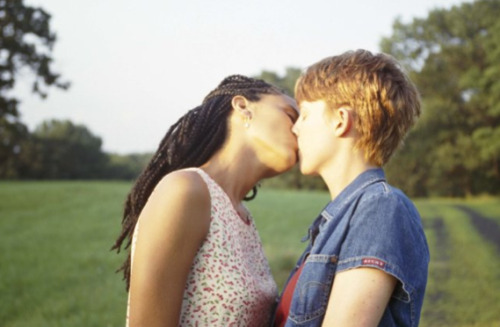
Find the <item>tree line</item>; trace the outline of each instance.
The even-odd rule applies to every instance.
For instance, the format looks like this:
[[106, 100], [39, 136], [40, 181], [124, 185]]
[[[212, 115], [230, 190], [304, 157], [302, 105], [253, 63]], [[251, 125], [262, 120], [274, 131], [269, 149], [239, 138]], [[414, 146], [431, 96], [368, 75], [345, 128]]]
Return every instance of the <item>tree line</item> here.
[[[429, 12], [427, 17], [414, 19], [407, 24], [396, 18], [391, 36], [381, 39], [380, 50], [398, 59], [417, 86], [422, 96], [423, 114], [401, 148], [385, 168], [389, 181], [412, 196], [465, 196], [485, 193], [498, 194], [500, 190], [500, 41], [500, 0], [478, 0], [460, 4], [447, 9], [436, 9]], [[18, 101], [6, 95], [13, 86], [16, 73], [21, 65], [30, 67], [35, 75], [33, 91], [44, 97], [49, 87], [68, 88], [70, 83], [61, 81], [61, 76], [51, 70], [50, 50], [57, 37], [49, 28], [50, 15], [40, 8], [31, 8], [24, 5], [22, 0], [0, 1], [0, 178], [26, 178], [39, 179], [72, 178], [116, 178], [131, 179], [136, 178], [152, 154], [133, 154], [125, 156], [105, 153], [101, 150], [101, 140], [85, 127], [66, 121], [48, 121], [41, 124], [31, 133], [19, 119]], [[326, 189], [319, 177], [304, 177], [295, 166], [290, 172], [263, 182], [266, 186], [302, 189]], [[292, 95], [295, 82], [301, 72], [301, 68], [289, 67], [283, 75], [270, 71], [263, 71], [257, 76], [279, 86]], [[40, 40], [36, 44], [26, 44], [25, 33], [38, 36]]]
[[12, 152], [0, 165], [0, 178], [7, 179], [116, 179], [131, 180], [135, 179], [145, 166], [151, 157], [149, 153], [123, 155], [107, 153], [101, 149], [102, 141], [100, 137], [96, 136], [85, 126], [75, 124], [68, 120], [51, 120], [41, 123], [32, 133], [25, 129], [18, 136], [17, 142]]

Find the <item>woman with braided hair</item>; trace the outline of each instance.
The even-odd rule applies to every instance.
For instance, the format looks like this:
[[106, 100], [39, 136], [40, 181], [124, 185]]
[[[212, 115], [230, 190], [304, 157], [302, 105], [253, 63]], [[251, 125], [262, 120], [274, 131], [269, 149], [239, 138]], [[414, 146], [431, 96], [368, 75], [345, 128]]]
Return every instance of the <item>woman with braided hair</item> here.
[[[128, 292], [127, 326], [264, 326], [269, 324], [277, 295], [277, 291], [252, 218], [242, 201], [253, 198], [256, 193], [255, 185], [262, 179], [287, 171], [297, 162], [297, 143], [291, 129], [298, 115], [295, 101], [277, 88], [263, 81], [234, 74], [224, 79], [217, 88], [208, 94], [201, 105], [191, 110], [170, 128], [144, 172], [140, 175], [127, 198], [122, 224], [123, 229], [113, 248], [119, 251], [121, 247], [130, 248], [130, 253], [122, 268]], [[254, 195], [246, 197], [252, 190]]]

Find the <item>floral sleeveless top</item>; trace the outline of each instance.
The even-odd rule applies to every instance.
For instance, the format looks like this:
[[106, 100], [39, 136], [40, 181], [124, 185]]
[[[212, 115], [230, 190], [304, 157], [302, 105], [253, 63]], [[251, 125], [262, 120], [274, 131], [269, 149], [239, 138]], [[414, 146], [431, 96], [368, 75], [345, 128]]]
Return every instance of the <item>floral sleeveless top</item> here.
[[[207, 184], [211, 199], [211, 222], [206, 239], [196, 254], [187, 279], [179, 322], [179, 326], [253, 326], [260, 327], [270, 325], [274, 307], [278, 294], [276, 284], [271, 274], [268, 262], [263, 251], [259, 235], [251, 218], [249, 225], [241, 220], [233, 206], [228, 196], [218, 184], [202, 170], [198, 168], [189, 168], [198, 173]], [[137, 225], [132, 244], [132, 257], [134, 250], [139, 223]]]

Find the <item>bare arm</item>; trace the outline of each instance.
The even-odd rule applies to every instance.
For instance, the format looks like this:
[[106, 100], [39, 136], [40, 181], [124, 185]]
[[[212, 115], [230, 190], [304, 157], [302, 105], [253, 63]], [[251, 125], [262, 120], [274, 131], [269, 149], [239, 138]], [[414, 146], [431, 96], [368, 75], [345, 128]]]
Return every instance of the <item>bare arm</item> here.
[[372, 268], [358, 268], [341, 272], [336, 275], [332, 288], [324, 320], [322, 326], [340, 326], [344, 327], [351, 326], [362, 327], [377, 326], [389, 301], [397, 282], [396, 278], [378, 269]]
[[150, 197], [140, 216], [140, 226], [133, 260], [130, 289], [130, 310], [129, 323], [130, 327], [141, 326], [177, 326], [181, 309], [183, 293], [188, 274], [195, 255], [206, 236], [210, 222], [210, 196], [206, 185], [202, 179], [196, 172], [183, 171], [173, 173], [165, 177], [157, 186]]

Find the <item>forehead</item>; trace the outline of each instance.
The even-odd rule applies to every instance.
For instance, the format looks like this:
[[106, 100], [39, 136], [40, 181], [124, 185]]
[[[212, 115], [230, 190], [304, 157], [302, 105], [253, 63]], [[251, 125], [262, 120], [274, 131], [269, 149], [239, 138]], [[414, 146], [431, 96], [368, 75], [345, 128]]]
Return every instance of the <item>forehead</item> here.
[[303, 100], [298, 104], [300, 111], [319, 110], [324, 111], [327, 107], [327, 103], [323, 100], [309, 101]]

